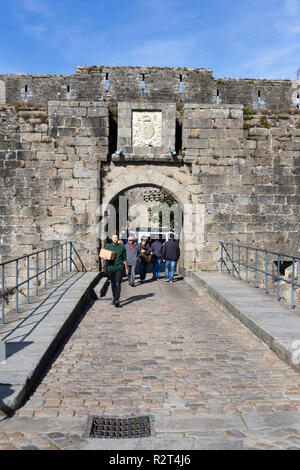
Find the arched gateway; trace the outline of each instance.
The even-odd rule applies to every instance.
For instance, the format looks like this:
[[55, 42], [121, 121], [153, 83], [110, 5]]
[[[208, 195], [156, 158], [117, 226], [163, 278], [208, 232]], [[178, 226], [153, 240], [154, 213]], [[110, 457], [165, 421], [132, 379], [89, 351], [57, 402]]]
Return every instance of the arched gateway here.
[[102, 181], [104, 192], [101, 205], [101, 209], [100, 220], [102, 220], [101, 229], [102, 229], [101, 238], [103, 243], [108, 234], [103, 230], [105, 225], [106, 220], [105, 216], [109, 207], [116, 198], [121, 194], [133, 188], [156, 187], [171, 195], [178, 204], [181, 213], [183, 217], [183, 223], [180, 235], [181, 257], [179, 263], [179, 267], [187, 270], [191, 269], [195, 258], [195, 250], [199, 249], [202, 242], [203, 244], [204, 222], [203, 212], [200, 205], [193, 204], [191, 191], [188, 189], [193, 183], [191, 175], [182, 168], [173, 167], [162, 165], [148, 165], [143, 166], [127, 165], [126, 166], [114, 165], [110, 168], [110, 172]]

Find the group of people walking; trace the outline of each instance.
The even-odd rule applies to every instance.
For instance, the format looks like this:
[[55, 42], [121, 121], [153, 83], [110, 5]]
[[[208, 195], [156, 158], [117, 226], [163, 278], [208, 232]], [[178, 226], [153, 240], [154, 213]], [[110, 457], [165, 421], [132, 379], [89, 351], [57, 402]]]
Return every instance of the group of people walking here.
[[160, 235], [158, 240], [152, 243], [148, 241], [146, 236], [142, 236], [140, 243], [136, 243], [131, 235], [128, 238], [128, 242], [125, 246], [120, 241], [118, 235], [113, 235], [112, 242], [105, 247], [108, 250], [114, 251], [116, 254], [114, 260], [107, 261], [108, 279], [110, 280], [113, 294], [113, 303], [116, 307], [120, 307], [120, 302], [121, 284], [124, 268], [128, 278], [128, 282], [131, 287], [135, 287], [136, 268], [139, 267], [140, 282], [142, 283], [146, 280], [147, 267], [149, 263], [152, 263], [153, 269], [153, 280], [158, 280], [160, 277], [161, 263], [165, 261], [165, 281], [173, 283], [176, 265], [180, 255], [180, 249], [178, 244], [174, 239], [174, 234], [170, 234], [170, 240], [164, 243]]

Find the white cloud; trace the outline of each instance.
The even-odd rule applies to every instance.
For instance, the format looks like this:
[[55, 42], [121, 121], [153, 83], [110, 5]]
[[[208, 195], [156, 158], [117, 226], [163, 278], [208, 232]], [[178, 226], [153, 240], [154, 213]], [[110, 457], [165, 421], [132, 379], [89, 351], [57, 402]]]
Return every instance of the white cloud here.
[[27, 10], [32, 13], [34, 13], [42, 15], [49, 17], [53, 16], [49, 7], [47, 3], [40, 0], [20, 0], [22, 6]]
[[249, 59], [238, 66], [238, 74], [249, 77], [259, 77], [269, 79], [295, 79], [295, 71], [299, 65], [300, 47], [300, 11], [300, 0], [286, 0], [282, 3], [281, 8], [271, 13], [266, 24], [266, 30], [262, 38], [266, 37], [266, 46], [262, 40], [254, 51], [251, 47], [247, 50]]
[[41, 39], [48, 30], [48, 29], [46, 26], [39, 24], [35, 25], [29, 25], [24, 27], [24, 31], [37, 39]]
[[294, 36], [300, 33], [300, 0], [285, 0], [283, 8], [278, 11], [274, 21], [274, 25], [283, 41], [290, 39], [286, 36]]
[[185, 35], [183, 38], [177, 37], [173, 39], [165, 38], [150, 38], [142, 42], [139, 46], [126, 51], [126, 56], [130, 59], [131, 63], [135, 60], [135, 65], [142, 65], [144, 66], [149, 65], [177, 67], [182, 66], [189, 66], [189, 61], [192, 61], [193, 52], [194, 52], [198, 41], [196, 35]]
[[255, 57], [239, 65], [239, 70], [243, 75], [246, 74], [251, 78], [251, 71], [255, 71], [255, 76], [263, 78], [275, 78], [279, 79], [284, 78], [288, 78], [293, 79], [297, 63], [295, 59], [293, 62], [293, 57], [298, 58], [298, 54], [299, 44], [289, 44], [280, 48], [266, 49], [260, 50]]

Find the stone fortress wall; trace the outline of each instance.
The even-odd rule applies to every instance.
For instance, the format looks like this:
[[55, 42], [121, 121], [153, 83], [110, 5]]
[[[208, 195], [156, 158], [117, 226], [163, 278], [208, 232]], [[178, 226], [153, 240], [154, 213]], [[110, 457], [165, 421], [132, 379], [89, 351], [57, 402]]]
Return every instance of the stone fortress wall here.
[[[102, 69], [79, 67], [70, 92], [70, 99], [62, 95], [57, 99], [57, 89], [66, 90], [69, 82], [63, 77], [32, 77], [27, 89], [29, 103], [23, 103], [22, 91], [28, 76], [0, 76], [5, 82], [5, 103], [0, 108], [0, 257], [4, 260], [66, 241], [73, 241], [87, 269], [98, 269], [100, 204], [107, 205], [121, 190], [148, 185], [157, 186], [172, 195], [181, 205], [192, 204], [195, 218], [200, 207], [202, 215], [202, 227], [195, 227], [195, 232], [189, 239], [185, 239], [182, 266], [186, 269], [218, 269], [219, 241], [230, 241], [299, 255], [300, 191], [300, 113], [292, 99], [293, 82], [265, 83], [265, 95], [261, 84], [261, 109], [257, 109], [257, 85], [243, 81], [230, 81], [219, 84], [212, 79], [210, 71], [199, 69], [194, 70], [179, 69], [153, 69], [152, 85], [145, 72], [145, 93], [141, 96], [141, 68], [106, 67]], [[164, 111], [170, 133], [172, 129], [177, 154], [176, 158], [136, 154], [134, 159], [128, 153], [132, 147], [124, 147], [125, 155], [117, 155], [118, 140], [123, 138], [131, 110], [135, 107], [140, 110], [149, 102], [153, 103], [147, 107]], [[246, 83], [252, 100], [239, 103], [233, 90], [244, 90], [238, 83]], [[227, 88], [227, 95], [220, 94], [220, 104], [215, 103], [217, 86]], [[182, 70], [183, 94], [178, 93], [179, 79]], [[106, 73], [109, 73], [109, 91], [105, 92]], [[47, 101], [51, 91], [56, 96], [54, 101]], [[237, 104], [224, 104], [225, 95], [227, 100]], [[200, 86], [195, 77], [202, 77]], [[197, 97], [205, 97], [204, 104]], [[267, 95], [270, 104], [266, 110]], [[101, 101], [102, 92], [106, 101]]]
[[251, 107], [257, 107], [259, 99], [262, 108], [272, 110], [283, 110], [295, 108], [297, 102], [297, 98], [300, 94], [300, 81], [280, 80], [242, 79], [219, 79], [213, 78], [211, 70], [199, 68], [193, 69], [183, 68], [137, 67], [78, 66], [74, 75], [14, 75], [0, 74], [0, 104], [10, 103], [14, 101], [23, 101], [25, 97], [32, 103], [45, 104], [49, 101], [69, 98], [73, 100], [84, 101], [89, 100], [114, 102], [144, 99], [150, 102], [172, 101], [173, 102], [214, 104], [218, 102], [222, 104], [241, 104]]

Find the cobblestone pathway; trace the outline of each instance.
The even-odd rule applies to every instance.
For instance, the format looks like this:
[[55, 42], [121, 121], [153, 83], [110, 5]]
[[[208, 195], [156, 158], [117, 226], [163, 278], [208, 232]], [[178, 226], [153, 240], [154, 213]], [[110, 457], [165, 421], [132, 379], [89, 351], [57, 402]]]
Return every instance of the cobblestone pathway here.
[[[68, 418], [84, 418], [89, 414], [126, 415], [132, 413], [179, 417], [190, 417], [202, 415], [238, 415], [252, 413], [270, 416], [270, 424], [259, 430], [217, 429], [195, 433], [192, 437], [213, 436], [240, 442], [242, 448], [259, 448], [263, 449], [300, 448], [300, 428], [272, 424], [272, 417], [277, 413], [289, 415], [300, 412], [300, 375], [282, 361], [266, 346], [231, 316], [223, 312], [201, 293], [197, 298], [181, 279], [170, 285], [162, 280], [155, 282], [150, 281], [131, 289], [124, 281], [122, 287], [122, 309], [117, 309], [111, 305], [111, 297], [96, 301], [70, 337], [30, 398], [11, 420], [33, 423], [35, 419]], [[22, 429], [17, 432], [2, 432], [0, 422], [0, 449], [17, 448], [76, 448], [76, 440], [82, 442], [80, 436], [73, 432], [73, 440], [65, 433], [46, 433]]]

